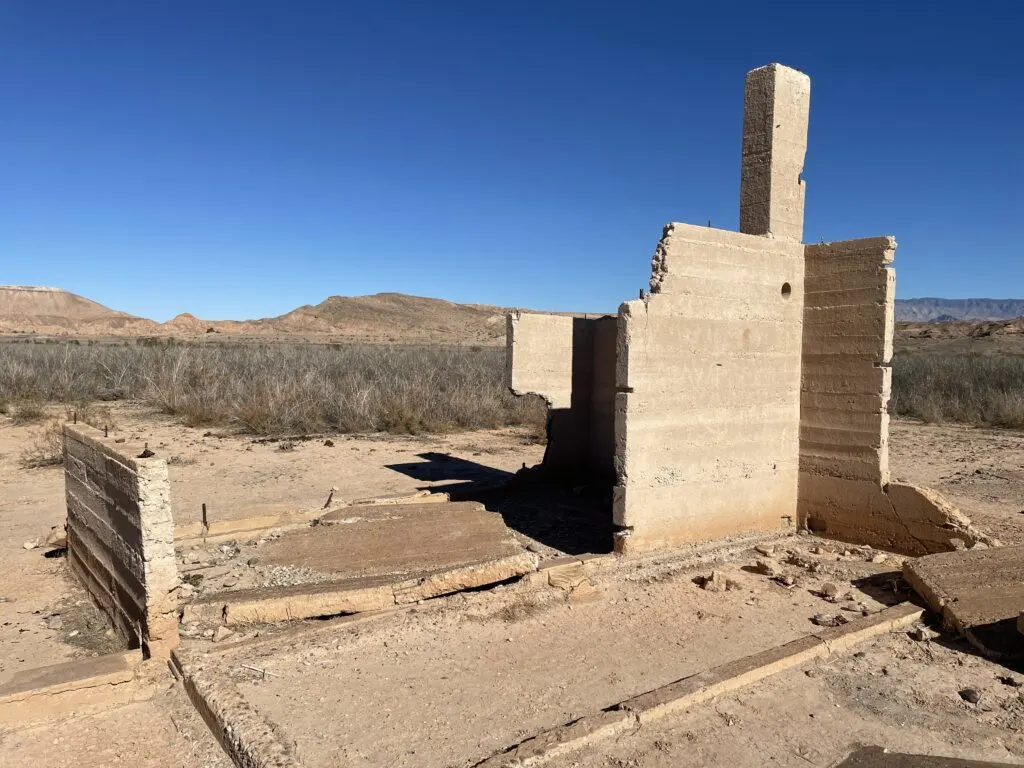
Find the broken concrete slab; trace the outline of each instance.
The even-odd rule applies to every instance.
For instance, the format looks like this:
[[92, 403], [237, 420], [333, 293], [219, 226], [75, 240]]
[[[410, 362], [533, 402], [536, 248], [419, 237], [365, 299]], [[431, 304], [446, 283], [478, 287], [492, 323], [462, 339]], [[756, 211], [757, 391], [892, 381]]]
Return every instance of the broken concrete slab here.
[[525, 550], [501, 519], [476, 502], [372, 505], [339, 509], [322, 516], [320, 525], [287, 532], [261, 546], [260, 555], [262, 564], [287, 568], [309, 576], [308, 582], [215, 593], [188, 604], [184, 610], [182, 621], [230, 625], [276, 622], [379, 610], [512, 579], [537, 570], [537, 555]]
[[142, 657], [139, 650], [77, 660], [20, 672], [0, 688], [0, 726], [24, 725], [73, 714], [101, 711], [107, 708], [149, 698], [153, 689], [136, 680]]
[[1024, 610], [1024, 545], [966, 550], [930, 555], [906, 562], [903, 568], [904, 576], [914, 589], [943, 619], [946, 625], [962, 633], [981, 650], [994, 655], [1014, 655], [1024, 652], [1024, 640], [1017, 631], [1018, 618]]
[[239, 766], [290, 768], [300, 768], [301, 764], [294, 741], [285, 736], [278, 725], [268, 720], [240, 694], [229, 678], [216, 674], [216, 662], [213, 669], [200, 657], [194, 657], [179, 649], [171, 654], [171, 668], [177, 677], [182, 680], [187, 694], [195, 707], [232, 761]]
[[307, 568], [318, 573], [347, 577], [380, 575], [411, 576], [495, 560], [522, 553], [523, 548], [499, 514], [488, 511], [478, 502], [450, 502], [446, 503], [376, 505], [334, 510], [321, 516], [322, 525], [285, 533], [280, 537], [261, 546], [260, 557], [264, 564]]

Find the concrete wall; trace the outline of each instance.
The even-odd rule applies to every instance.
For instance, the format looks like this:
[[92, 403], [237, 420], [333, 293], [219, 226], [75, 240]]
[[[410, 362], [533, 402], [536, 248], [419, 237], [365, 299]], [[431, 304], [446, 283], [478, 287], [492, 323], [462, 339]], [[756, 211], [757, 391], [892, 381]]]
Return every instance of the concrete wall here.
[[91, 427], [64, 425], [64, 445], [68, 555], [70, 566], [130, 648], [141, 644], [148, 655], [164, 657], [178, 644], [177, 593], [179, 582], [174, 549], [174, 532], [166, 461], [158, 458], [135, 458], [144, 447], [117, 443]]
[[805, 185], [801, 177], [806, 153], [810, 96], [810, 78], [801, 72], [775, 63], [748, 72], [745, 87], [739, 231], [754, 235], [769, 235], [777, 239], [802, 241]]
[[973, 528], [968, 520], [935, 492], [889, 481], [888, 443], [895, 281], [891, 265], [897, 244], [891, 236], [843, 242], [806, 246], [801, 401], [799, 515], [801, 525], [823, 535], [912, 554], [947, 550], [956, 547], [955, 538], [966, 545], [991, 540]]
[[801, 421], [801, 472], [873, 482], [880, 484], [888, 483], [888, 406], [890, 394], [895, 272], [890, 267], [897, 246], [892, 236], [805, 246], [805, 287]]
[[682, 224], [668, 225], [654, 255], [650, 297], [623, 304], [619, 314], [617, 361], [615, 524], [625, 527], [615, 546], [621, 551], [646, 550], [755, 530], [776, 530], [792, 526], [796, 520], [803, 301], [803, 247], [800, 243]]
[[542, 396], [549, 403], [548, 438], [543, 467], [570, 482], [611, 483], [613, 474], [616, 321], [614, 317], [585, 318], [534, 313], [511, 313], [508, 317], [506, 376], [509, 389], [517, 395], [532, 394]]

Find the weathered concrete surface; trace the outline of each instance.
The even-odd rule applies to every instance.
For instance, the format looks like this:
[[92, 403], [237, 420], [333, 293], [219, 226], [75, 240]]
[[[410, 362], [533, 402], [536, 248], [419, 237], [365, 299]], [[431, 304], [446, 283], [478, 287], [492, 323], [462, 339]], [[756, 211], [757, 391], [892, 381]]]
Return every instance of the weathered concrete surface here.
[[166, 657], [178, 643], [177, 594], [179, 579], [174, 550], [174, 530], [166, 461], [158, 458], [135, 458], [144, 450], [142, 445], [118, 444], [93, 427], [64, 425], [64, 455], [67, 508], [68, 563], [130, 648], [141, 644], [147, 656]]
[[998, 541], [972, 525], [970, 520], [935, 492], [907, 484], [893, 482], [883, 487], [872, 481], [851, 480], [803, 473], [800, 479], [802, 521], [807, 528], [819, 535], [911, 555], [922, 555], [953, 550], [978, 543], [998, 546]]
[[172, 656], [172, 665], [176, 675], [180, 678], [191, 701], [234, 764], [243, 768], [298, 768], [302, 765], [294, 742], [283, 733], [279, 725], [269, 720], [243, 697], [227, 676], [217, 674], [216, 662], [211, 663], [202, 657], [186, 654], [179, 650]]
[[489, 511], [477, 502], [451, 502], [444, 504], [403, 504], [339, 509], [326, 514], [321, 519], [325, 524], [286, 534], [261, 546], [260, 556], [264, 563], [302, 567], [321, 573], [348, 577], [385, 575], [401, 576], [462, 566], [522, 553], [523, 549], [500, 515]]
[[187, 619], [230, 625], [266, 623], [348, 613], [374, 611], [511, 579], [536, 570], [537, 556], [524, 550], [498, 514], [492, 513], [476, 502], [454, 502], [445, 504], [401, 504], [342, 508], [322, 516], [322, 525], [289, 532], [261, 546], [260, 557], [265, 564], [307, 569], [324, 580], [306, 584], [231, 591], [208, 596], [186, 607]]
[[476, 764], [473, 768], [511, 768], [524, 765], [537, 765], [558, 756], [648, 725], [669, 715], [683, 711], [815, 659], [846, 651], [867, 639], [908, 626], [921, 617], [922, 610], [909, 604], [902, 604], [818, 634], [813, 634], [689, 676], [669, 684], [633, 697], [616, 705], [537, 735]]
[[986, 633], [1000, 625], [1017, 646], [1017, 651], [1024, 651], [1024, 640], [1016, 631], [1018, 617], [1024, 610], [1024, 545], [992, 548], [983, 548], [935, 554], [908, 561], [904, 565], [904, 576], [918, 594], [942, 617], [946, 625], [963, 633], [980, 646], [987, 649]]
[[548, 440], [542, 467], [555, 474], [570, 479], [586, 478], [589, 482], [610, 482], [613, 476], [616, 326], [615, 317], [574, 317], [517, 312], [509, 314], [506, 370], [507, 384], [514, 395], [534, 394], [543, 397], [550, 406], [547, 434]]
[[535, 394], [543, 397], [552, 409], [570, 408], [571, 404], [573, 374], [574, 318], [569, 316], [514, 312], [507, 315], [506, 384], [513, 393], [518, 395]]
[[147, 698], [152, 695], [153, 687], [135, 680], [141, 657], [138, 651], [77, 660], [36, 669], [24, 670], [0, 688], [0, 727], [22, 726], [56, 718], [98, 711]]
[[822, 535], [916, 555], [955, 549], [955, 539], [966, 545], [991, 540], [973, 528], [969, 520], [935, 492], [889, 481], [888, 440], [895, 283], [891, 266], [897, 244], [891, 236], [805, 246], [805, 267], [801, 393], [799, 513], [800, 524]]
[[835, 768], [997, 768], [1014, 764], [1008, 763], [971, 760], [960, 758], [949, 758], [930, 755], [920, 755], [891, 752], [880, 747], [864, 747], [857, 750]]
[[801, 242], [803, 234], [805, 185], [801, 177], [806, 153], [810, 95], [810, 78], [802, 72], [777, 64], [772, 64], [748, 72], [745, 89], [740, 208], [740, 231], [751, 235], [768, 235], [777, 239]]
[[803, 246], [798, 243], [682, 224], [667, 225], [652, 262], [651, 296], [626, 303], [620, 308], [617, 359], [615, 523], [627, 530], [616, 543], [619, 551], [635, 551], [759, 530], [780, 530], [796, 522], [803, 282]]
[[[603, 340], [604, 325], [592, 329], [564, 317], [515, 315], [509, 319], [509, 377], [513, 391], [541, 393], [554, 405], [545, 466], [570, 475], [583, 466], [604, 466], [607, 402], [614, 391], [615, 548], [621, 552], [647, 550], [753, 531], [782, 529], [797, 524], [830, 536], [918, 555], [989, 540], [940, 496], [926, 490], [889, 482], [888, 441], [894, 294], [894, 238], [888, 236], [802, 246], [804, 184], [801, 176], [806, 150], [810, 94], [810, 78], [795, 70], [773, 63], [748, 73], [745, 94], [739, 233], [681, 224], [668, 224], [653, 257], [649, 296], [623, 304], [619, 310], [616, 349], [612, 355]], [[614, 357], [614, 388], [601, 378]], [[590, 444], [589, 464], [580, 456]]]
[[892, 236], [805, 246], [805, 291], [803, 327], [800, 458], [801, 472], [853, 480], [869, 480], [883, 486], [889, 479], [888, 456], [888, 405], [890, 396], [895, 274], [891, 268], [897, 242]]

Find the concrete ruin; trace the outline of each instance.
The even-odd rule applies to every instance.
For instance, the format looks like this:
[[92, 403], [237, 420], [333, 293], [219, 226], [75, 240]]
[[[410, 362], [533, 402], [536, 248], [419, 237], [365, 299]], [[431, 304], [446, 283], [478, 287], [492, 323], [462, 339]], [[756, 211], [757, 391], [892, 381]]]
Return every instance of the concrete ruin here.
[[175, 556], [173, 519], [171, 509], [167, 462], [146, 454], [145, 445], [129, 449], [95, 428], [82, 425], [64, 425], [63, 431], [67, 524], [67, 551], [69, 565], [100, 609], [107, 615], [114, 629], [129, 648], [141, 648], [148, 657], [166, 657], [178, 644], [178, 597], [179, 577]]
[[743, 128], [739, 232], [679, 223], [667, 224], [653, 256], [649, 295], [621, 304], [617, 315], [593, 318], [513, 313], [508, 318], [507, 384], [515, 394], [539, 394], [550, 404], [549, 443], [542, 467], [554, 476], [612, 485], [616, 551], [645, 551], [750, 532], [807, 528], [820, 534], [912, 554], [946, 550], [983, 539], [957, 511], [932, 492], [890, 482], [888, 467], [888, 411], [894, 319], [894, 237], [803, 245], [804, 184], [802, 176], [808, 133], [810, 78], [798, 71], [773, 63], [747, 74]]

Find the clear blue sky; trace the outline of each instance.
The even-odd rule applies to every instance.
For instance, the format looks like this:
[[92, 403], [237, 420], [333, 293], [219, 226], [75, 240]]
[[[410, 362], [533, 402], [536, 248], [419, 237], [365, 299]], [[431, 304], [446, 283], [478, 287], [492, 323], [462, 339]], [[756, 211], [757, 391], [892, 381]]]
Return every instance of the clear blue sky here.
[[267, 316], [328, 296], [396, 291], [464, 301], [560, 310], [613, 310], [647, 283], [651, 253], [667, 220], [737, 227], [743, 78], [747, 70], [774, 60], [804, 70], [812, 77], [806, 241], [896, 234], [899, 296], [1024, 296], [1021, 222], [1024, 217], [1024, 2], [833, 2], [677, 3], [532, 0], [262, 2], [258, 0], [0, 0], [0, 283], [55, 284], [126, 311], [164, 320], [183, 310], [208, 319]]

